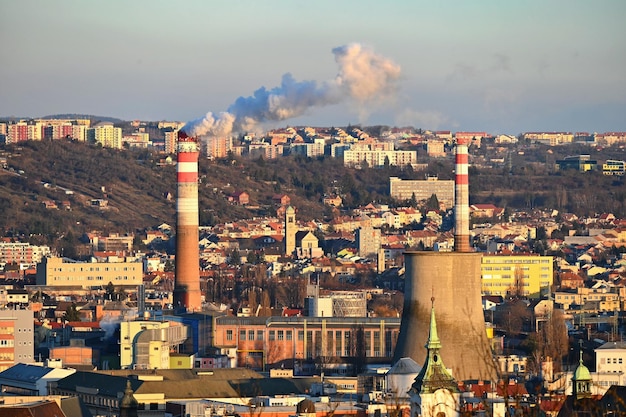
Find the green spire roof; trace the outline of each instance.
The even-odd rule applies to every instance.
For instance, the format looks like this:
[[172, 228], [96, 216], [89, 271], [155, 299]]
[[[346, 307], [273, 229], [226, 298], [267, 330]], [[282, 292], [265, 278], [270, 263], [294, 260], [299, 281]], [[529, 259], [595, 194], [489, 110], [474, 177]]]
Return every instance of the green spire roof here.
[[590, 381], [591, 379], [591, 375], [589, 369], [584, 365], [583, 360], [583, 351], [581, 346], [580, 352], [579, 365], [576, 369], [574, 373], [573, 380], [576, 381]]
[[432, 304], [431, 311], [429, 333], [429, 338], [425, 346], [428, 351], [424, 365], [412, 386], [411, 390], [417, 393], [433, 393], [439, 389], [443, 388], [455, 393], [459, 392], [458, 384], [445, 366], [440, 356], [439, 351], [441, 347], [441, 342], [438, 336], [435, 316], [434, 301], [434, 296], [431, 300]]

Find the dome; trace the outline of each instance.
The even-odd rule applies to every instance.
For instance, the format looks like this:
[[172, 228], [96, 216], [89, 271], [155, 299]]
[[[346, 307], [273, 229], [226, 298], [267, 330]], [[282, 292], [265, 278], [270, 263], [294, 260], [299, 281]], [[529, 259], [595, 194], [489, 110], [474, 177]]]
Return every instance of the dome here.
[[407, 357], [399, 359], [391, 368], [388, 373], [393, 375], [396, 374], [404, 375], [405, 374], [416, 374], [416, 375], [420, 372], [422, 367], [418, 364], [411, 358]]
[[591, 375], [589, 370], [580, 360], [580, 362], [579, 366], [575, 370], [573, 379], [576, 381], [580, 381], [591, 380]]

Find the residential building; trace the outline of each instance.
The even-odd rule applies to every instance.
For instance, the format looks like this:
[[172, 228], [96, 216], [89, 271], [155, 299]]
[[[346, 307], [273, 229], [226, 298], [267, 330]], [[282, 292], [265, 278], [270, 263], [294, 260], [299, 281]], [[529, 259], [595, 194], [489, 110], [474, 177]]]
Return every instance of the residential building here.
[[325, 145], [325, 140], [317, 138], [311, 144], [310, 142], [304, 143], [295, 143], [291, 144], [290, 149], [291, 153], [301, 155], [312, 158], [324, 155]]
[[539, 298], [547, 293], [553, 282], [553, 256], [526, 255], [486, 254], [481, 257], [481, 278], [482, 294], [487, 295], [509, 296], [516, 295], [532, 298]]
[[436, 177], [429, 177], [425, 180], [403, 180], [397, 177], [389, 177], [390, 191], [390, 195], [394, 200], [404, 201], [412, 199], [414, 195], [416, 202], [430, 199], [432, 195], [436, 195], [440, 205], [449, 208], [454, 206], [454, 180], [440, 180]]
[[596, 359], [596, 374], [594, 380], [594, 384], [601, 386], [604, 390], [608, 390], [611, 385], [626, 385], [626, 342], [620, 341], [614, 342], [607, 342], [595, 349]]
[[580, 287], [573, 290], [561, 290], [554, 293], [555, 303], [559, 304], [566, 310], [574, 309], [581, 313], [593, 313], [615, 311], [619, 311], [621, 308], [622, 297], [616, 292], [612, 292], [605, 288], [594, 288]]
[[227, 158], [228, 154], [232, 147], [232, 138], [228, 137], [208, 137], [205, 142], [206, 149], [205, 151], [208, 158]]
[[166, 154], [176, 154], [177, 150], [177, 146], [178, 130], [174, 130], [172, 131], [168, 131], [164, 133], [165, 140], [164, 145], [164, 150]]
[[355, 237], [359, 256], [374, 258], [378, 253], [381, 246], [381, 230], [368, 226], [363, 226], [356, 230]]
[[351, 148], [351, 149], [344, 152], [344, 166], [354, 167], [355, 166], [361, 166], [365, 164], [369, 167], [382, 167], [387, 164], [390, 165], [403, 167], [415, 164], [417, 161], [417, 152], [415, 151], [378, 150], [367, 150], [363, 149], [355, 150]]
[[34, 320], [33, 311], [29, 309], [0, 309], [0, 372], [18, 363], [34, 363]]
[[523, 134], [523, 139], [538, 143], [547, 144], [545, 145], [553, 146], [565, 144], [572, 143], [574, 136], [571, 132], [527, 132]]
[[13, 123], [8, 125], [8, 129], [6, 141], [8, 143], [15, 143], [23, 141], [29, 140], [29, 125], [25, 122], [19, 122], [17, 123]]
[[439, 139], [431, 138], [427, 140], [426, 148], [428, 157], [446, 157], [445, 148], [445, 141]]
[[110, 282], [116, 286], [137, 286], [143, 284], [143, 264], [140, 259], [129, 261], [123, 259], [117, 262], [79, 262], [57, 257], [46, 257], [37, 266], [36, 281], [37, 285], [56, 287], [74, 287], [83, 288], [104, 287]]
[[486, 132], [455, 132], [455, 138], [457, 141], [462, 140], [467, 141], [468, 144], [480, 147], [482, 139], [489, 136]]
[[86, 234], [94, 251], [123, 252], [132, 250], [134, 239], [134, 235], [120, 235], [116, 233], [112, 233], [108, 236], [102, 236], [94, 234]]
[[116, 127], [111, 123], [106, 123], [102, 122], [92, 128], [87, 129], [86, 133], [87, 135], [87, 140], [93, 143], [99, 144], [103, 147], [118, 149], [122, 149], [122, 129]]
[[619, 143], [626, 143], [626, 132], [607, 132], [603, 133], [598, 133], [594, 134], [594, 140], [597, 144], [605, 146], [610, 146]]
[[4, 266], [6, 264], [15, 264], [29, 266], [33, 266], [40, 262], [46, 256], [50, 254], [50, 248], [47, 246], [36, 246], [28, 243], [14, 242], [0, 242], [0, 266]]

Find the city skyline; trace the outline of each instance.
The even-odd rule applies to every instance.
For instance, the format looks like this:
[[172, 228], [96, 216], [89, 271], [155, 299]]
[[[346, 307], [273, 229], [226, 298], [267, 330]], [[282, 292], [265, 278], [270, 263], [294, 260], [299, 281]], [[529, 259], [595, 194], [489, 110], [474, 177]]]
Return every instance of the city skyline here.
[[[497, 2], [435, 4], [403, 1], [388, 5], [378, 2], [209, 2], [185, 2], [185, 7], [165, 1], [87, 3], [65, 0], [54, 3], [34, 0], [1, 4], [0, 31], [4, 40], [0, 52], [6, 59], [0, 71], [3, 86], [0, 101], [0, 116], [38, 117], [63, 113], [83, 113], [127, 119], [188, 121], [235, 111], [237, 103], [266, 102], [266, 107], [253, 125], [263, 129], [288, 125], [339, 126], [358, 123], [516, 134], [526, 131], [625, 131], [626, 124], [622, 116], [626, 107], [626, 76], [622, 74], [626, 63], [626, 29], [619, 23], [626, 10], [626, 2], [606, 1], [598, 5], [580, 1], [537, 2], [504, 4]], [[368, 71], [341, 59], [354, 49], [360, 51], [384, 78], [381, 86], [368, 77], [345, 82], [350, 67], [359, 75]], [[267, 113], [267, 104], [278, 98], [292, 112]], [[378, 85], [365, 95], [345, 89], [346, 85], [370, 88]], [[293, 102], [294, 94], [305, 99]]]

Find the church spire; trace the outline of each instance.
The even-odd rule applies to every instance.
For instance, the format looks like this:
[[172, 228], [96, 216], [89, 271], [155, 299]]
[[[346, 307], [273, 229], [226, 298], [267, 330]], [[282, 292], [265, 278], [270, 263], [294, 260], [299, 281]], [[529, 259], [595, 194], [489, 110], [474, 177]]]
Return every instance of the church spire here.
[[437, 349], [441, 349], [441, 344], [440, 340], [438, 336], [435, 316], [434, 301], [434, 296], [431, 299], [432, 304], [431, 307], [431, 311], [429, 333], [429, 337], [426, 345], [425, 346], [428, 350]]
[[452, 375], [445, 366], [440, 356], [439, 351], [441, 348], [441, 342], [438, 336], [436, 323], [434, 303], [435, 299], [431, 297], [431, 312], [428, 341], [425, 346], [428, 351], [424, 365], [422, 369], [416, 378], [411, 390], [419, 394], [429, 393], [433, 393], [439, 389], [446, 389], [452, 392], [459, 392], [458, 386]]

